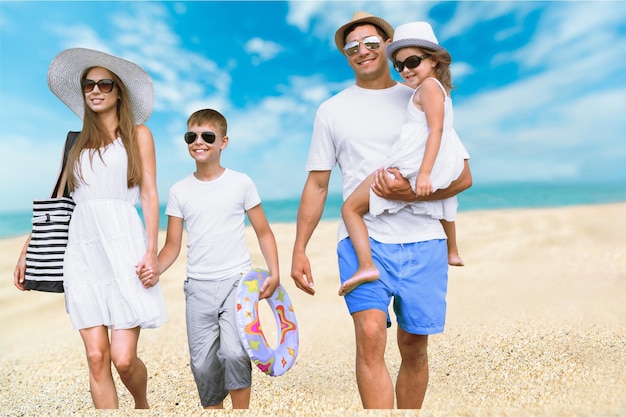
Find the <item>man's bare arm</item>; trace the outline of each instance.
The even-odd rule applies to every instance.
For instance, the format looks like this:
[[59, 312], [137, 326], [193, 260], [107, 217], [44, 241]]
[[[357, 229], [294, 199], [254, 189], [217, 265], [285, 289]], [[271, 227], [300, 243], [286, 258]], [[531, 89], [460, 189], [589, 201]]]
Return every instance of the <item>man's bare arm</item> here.
[[391, 200], [396, 200], [409, 202], [424, 201], [432, 201], [445, 199], [454, 196], [471, 187], [472, 183], [472, 177], [468, 161], [465, 160], [463, 170], [459, 177], [455, 180], [445, 189], [438, 190], [427, 196], [417, 197], [413, 191], [408, 181], [402, 177], [398, 169], [394, 168], [388, 168], [387, 171], [393, 175], [393, 179], [386, 171], [382, 169], [378, 171], [375, 177], [375, 181], [372, 187], [374, 193], [383, 198]]

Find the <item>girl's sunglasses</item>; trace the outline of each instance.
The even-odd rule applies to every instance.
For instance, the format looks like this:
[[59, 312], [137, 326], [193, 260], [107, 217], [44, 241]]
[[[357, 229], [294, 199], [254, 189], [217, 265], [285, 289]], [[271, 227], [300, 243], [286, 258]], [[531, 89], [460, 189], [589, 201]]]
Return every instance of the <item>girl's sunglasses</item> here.
[[379, 49], [381, 42], [380, 38], [376, 36], [369, 36], [360, 41], [352, 41], [346, 44], [343, 49], [344, 53], [349, 57], [354, 55], [358, 52], [361, 42], [368, 50], [375, 50]]
[[423, 60], [430, 56], [429, 54], [424, 54], [420, 56], [416, 55], [410, 56], [403, 61], [403, 62], [392, 59], [392, 62], [395, 70], [399, 73], [403, 71], [405, 67], [410, 68], [408, 69], [413, 69], [419, 66]]
[[[216, 136], [214, 132], [206, 131], [200, 134], [203, 141], [209, 144], [211, 144], [215, 142], [216, 138]], [[188, 132], [184, 134], [184, 139], [187, 144], [191, 144], [195, 142], [198, 135], [197, 133], [193, 132]]]
[[98, 82], [88, 79], [84, 79], [81, 83], [82, 88], [84, 93], [88, 93], [93, 91], [94, 87], [97, 85], [101, 93], [110, 93], [113, 89], [115, 84], [113, 80], [109, 79], [104, 79], [97, 81]]

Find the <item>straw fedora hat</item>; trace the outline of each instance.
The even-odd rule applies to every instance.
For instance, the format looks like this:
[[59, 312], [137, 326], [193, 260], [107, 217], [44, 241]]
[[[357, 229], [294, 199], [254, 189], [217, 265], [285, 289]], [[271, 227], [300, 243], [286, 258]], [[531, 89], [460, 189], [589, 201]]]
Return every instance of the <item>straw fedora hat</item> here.
[[356, 11], [349, 22], [340, 27], [335, 34], [335, 42], [338, 49], [343, 55], [343, 48], [345, 45], [345, 32], [349, 27], [359, 23], [370, 23], [382, 29], [387, 35], [389, 39], [392, 39], [394, 35], [394, 29], [388, 22], [381, 18], [372, 15], [363, 11]]
[[393, 40], [387, 47], [387, 51], [388, 57], [392, 58], [397, 51], [402, 48], [409, 47], [425, 48], [435, 51], [445, 51], [445, 49], [439, 45], [438, 41], [430, 24], [426, 22], [413, 22], [398, 26], [395, 31]]
[[51, 63], [48, 72], [48, 85], [51, 91], [64, 103], [82, 120], [84, 116], [84, 94], [81, 87], [81, 78], [85, 70], [91, 67], [102, 67], [116, 74], [121, 80], [125, 86], [129, 96], [129, 101], [136, 124], [142, 124], [146, 122], [151, 114], [154, 102], [154, 90], [151, 78], [141, 67], [129, 61], [98, 51], [81, 48], [71, 48], [63, 51], [56, 56]]

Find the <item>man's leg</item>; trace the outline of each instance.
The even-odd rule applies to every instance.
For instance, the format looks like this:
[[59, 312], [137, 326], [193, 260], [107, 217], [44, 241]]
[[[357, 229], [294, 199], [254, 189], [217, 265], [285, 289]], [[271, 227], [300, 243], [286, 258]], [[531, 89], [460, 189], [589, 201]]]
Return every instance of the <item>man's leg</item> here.
[[398, 345], [401, 357], [401, 363], [396, 384], [396, 393], [398, 405], [398, 409], [421, 409], [426, 392], [429, 378], [427, 349], [428, 335], [417, 335], [408, 333], [398, 327], [397, 337], [398, 341]]
[[394, 405], [394, 397], [393, 384], [384, 360], [387, 331], [387, 316], [385, 312], [375, 309], [369, 309], [352, 314], [354, 320], [356, 343], [356, 378], [363, 406], [366, 409], [392, 409]]

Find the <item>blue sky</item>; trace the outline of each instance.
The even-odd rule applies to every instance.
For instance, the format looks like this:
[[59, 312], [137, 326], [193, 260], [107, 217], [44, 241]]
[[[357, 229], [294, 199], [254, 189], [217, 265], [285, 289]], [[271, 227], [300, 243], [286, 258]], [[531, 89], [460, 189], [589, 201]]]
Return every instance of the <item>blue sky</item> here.
[[[224, 113], [229, 122], [229, 146], [221, 157], [224, 165], [251, 175], [265, 200], [299, 196], [306, 177], [304, 168], [315, 110], [322, 101], [353, 82], [353, 73], [333, 44], [334, 31], [360, 9], [385, 18], [393, 25], [424, 19], [432, 24], [441, 44], [449, 50], [453, 58], [455, 126], [472, 157], [471, 164], [475, 184], [510, 182], [543, 182], [592, 183], [626, 180], [626, 2], [490, 2], [486, 1], [434, 2], [385, 1], [199, 2], [0, 2], [0, 10], [0, 211], [28, 210], [33, 199], [50, 193], [60, 160], [62, 143], [68, 130], [80, 130], [82, 122], [49, 91], [46, 80], [48, 65], [57, 53], [72, 46], [98, 49], [132, 60], [146, 69], [154, 79], [156, 106], [148, 123], [156, 139], [159, 197], [165, 203], [170, 185], [195, 169], [182, 138], [189, 113], [208, 106]], [[334, 174], [330, 191], [340, 193], [338, 172]]]

